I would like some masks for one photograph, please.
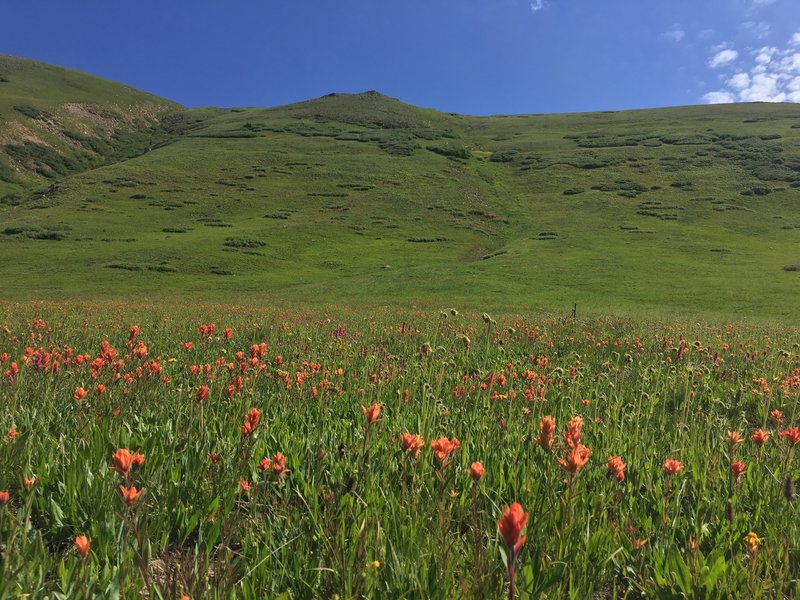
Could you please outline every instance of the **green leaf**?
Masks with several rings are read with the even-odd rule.
[[[531,597],[538,597],[558,583],[562,578],[566,569],[567,564],[564,562],[556,562],[548,569],[541,573],[539,579],[535,583],[535,587],[531,592]]]
[[[669,553],[668,558],[669,569],[674,578],[679,590],[685,594],[691,595],[692,591],[692,578],[688,566],[681,555],[676,549]]]
[[[203,511],[198,510],[193,513],[185,527],[185,529],[181,541],[182,545],[189,535],[194,531],[203,515]]]
[[[702,580],[701,584],[705,587],[706,591],[710,593],[713,589],[717,582],[724,574],[727,570],[727,563],[723,555],[719,555],[707,572],[703,574]]]
[[[114,577],[109,583],[107,587],[105,592],[106,596],[109,600],[118,600],[120,596],[120,584],[119,577]]]
[[[51,498],[50,501],[50,512],[52,517],[54,521],[54,525],[59,528],[63,526],[63,522],[64,514],[60,506],[56,503],[55,499]]]

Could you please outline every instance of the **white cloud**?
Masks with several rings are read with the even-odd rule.
[[[786,86],[787,90],[787,101],[789,102],[800,103],[800,76],[798,76],[789,81]]]
[[[545,8],[545,5],[544,0],[533,0],[530,4],[531,11],[533,12],[537,12]]]
[[[670,40],[676,43],[681,42],[685,36],[685,32],[679,24],[674,24],[669,30],[662,33],[661,36],[662,38]]]
[[[800,50],[786,54],[780,61],[778,67],[782,72],[788,75],[795,74],[800,74]]]
[[[701,99],[707,103],[750,102],[800,102],[800,31],[792,36],[784,48],[768,46],[753,50],[742,58],[731,48],[714,47],[707,65],[713,69],[728,65],[738,59],[739,70],[733,75],[725,80],[722,89],[706,93]]]
[[[754,75],[748,85],[739,91],[739,100],[746,102],[785,102],[786,98],[786,93],[781,91],[778,76],[767,73],[760,73]]]
[[[738,52],[731,49],[725,49],[718,52],[709,60],[708,65],[713,69],[720,68],[729,64],[738,58]]]
[[[708,104],[721,104],[732,103],[736,101],[735,96],[729,92],[725,91],[716,91],[714,92],[710,92],[705,94],[702,99]]]
[[[727,84],[731,87],[737,90],[744,90],[750,86],[750,77],[747,73],[741,72],[736,74],[727,81]]]
[[[760,65],[765,65],[771,62],[772,59],[779,50],[775,47],[763,47],[756,52],[755,62]]]
[[[738,0],[739,4],[744,3],[746,7],[745,13],[751,17],[760,14],[761,12],[777,2],[777,0]],[[787,0],[791,3],[797,0]]]

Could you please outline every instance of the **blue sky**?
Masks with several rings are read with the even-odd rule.
[[[466,114],[541,113],[623,109],[733,101],[800,101],[800,0],[397,0],[193,0],[139,0],[135,2],[36,0],[4,0],[0,52],[33,58],[97,74],[193,106],[266,106],[294,102],[333,92],[355,92],[374,89],[413,104]]]

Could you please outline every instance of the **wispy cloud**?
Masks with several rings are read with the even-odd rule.
[[[530,8],[532,12],[537,12],[545,8],[545,4],[544,0],[533,0],[530,4]]]
[[[676,23],[668,30],[662,33],[661,36],[662,38],[678,43],[682,41],[685,36],[685,32],[681,26],[681,25]]]
[[[750,52],[746,59],[750,64],[724,80],[723,89],[710,92],[704,95],[702,99],[708,103],[747,102],[800,102],[800,31],[792,36],[784,48],[766,46]],[[729,50],[722,50],[713,55],[708,65],[714,69],[713,62],[721,53]]]
[[[724,91],[716,91],[707,93],[703,97],[704,101],[709,104],[721,104],[734,103],[736,100],[735,96],[732,93]]]
[[[754,16],[762,12],[762,10],[776,3],[779,0],[746,0],[746,7],[745,14],[752,16]],[[797,0],[788,0],[791,2],[795,2]]]
[[[738,51],[731,49],[724,49],[716,52],[708,61],[708,66],[713,69],[720,68],[730,64],[738,58]]]
[[[740,27],[745,30],[758,39],[763,39],[769,37],[771,32],[771,28],[769,23],[765,21],[746,21]]]

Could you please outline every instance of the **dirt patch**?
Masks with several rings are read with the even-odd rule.
[[[215,578],[214,568],[210,566],[206,568],[204,577],[197,572],[198,567],[202,569],[203,561],[198,562],[193,554],[184,548],[173,548],[152,559],[147,566],[148,576],[151,582],[163,591],[169,590],[173,598],[184,592],[190,587],[194,587],[196,592],[205,590],[207,585]],[[149,592],[144,588],[141,592],[143,598],[150,598]]]
[[[49,146],[49,144],[37,135],[35,131],[17,120],[6,122],[0,130],[0,145],[11,144],[18,144],[28,142]]]
[[[165,105],[153,102],[143,102],[138,104],[108,107],[89,103],[67,103],[61,106],[70,120],[70,125],[84,135],[97,135],[98,128],[107,137],[111,137],[118,129],[147,126],[156,122],[158,116],[168,110]]]
[[[158,117],[167,111],[171,107],[155,102],[142,102],[137,104],[123,107],[119,109],[122,116],[128,124],[132,124],[153,123],[158,121]]]
[[[83,135],[93,135],[98,127],[102,129],[103,133],[108,137],[112,136],[117,129],[122,125],[123,121],[115,114],[103,107],[99,105],[83,103],[67,103],[61,106],[74,120],[71,124],[79,130]]]

